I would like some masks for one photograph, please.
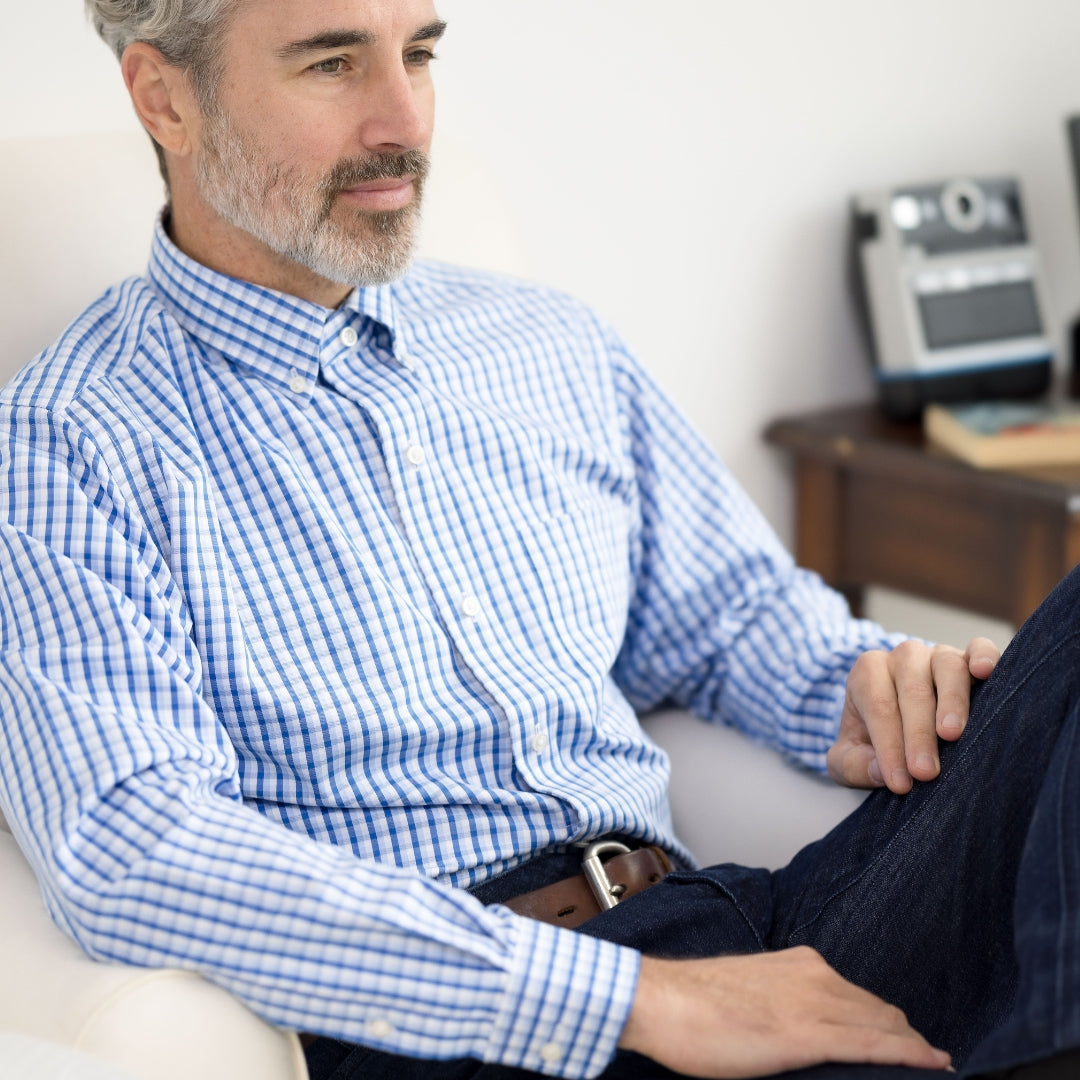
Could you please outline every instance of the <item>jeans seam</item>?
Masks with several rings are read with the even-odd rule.
[[[372,1058],[372,1051],[368,1048],[355,1044],[344,1044],[351,1045],[352,1049],[338,1064],[328,1078],[328,1080],[350,1080],[354,1075],[357,1066],[363,1064],[364,1060]]]
[[[719,890],[731,903],[743,921],[762,951],[767,951],[767,944],[743,908],[736,893],[723,883],[699,871],[684,871],[668,875],[665,881],[670,884],[689,883],[705,883]]]
[[[1066,999],[1066,965],[1068,920],[1063,914],[1068,911],[1067,875],[1062,868],[1059,885],[1059,907],[1064,916],[1059,921],[1056,955],[1056,967],[1054,981],[1055,1000],[1053,1004],[1054,1024],[1054,1033],[1062,1032],[1071,1018],[1062,1016],[1062,1006]],[[1066,855],[1065,848],[1065,830],[1063,817],[1064,797],[1059,797],[1056,801],[1058,849],[1057,856],[1058,866],[1064,868]],[[1075,742],[1076,733],[1075,727],[1069,734]],[[1064,786],[1065,780],[1064,774],[1061,781]],[[1057,1045],[1054,1049],[1063,1049]]]
[[[936,787],[927,797],[923,805],[892,837],[876,854],[872,861],[866,864],[855,877],[833,891],[818,907],[814,915],[793,928],[788,935],[788,941],[814,923],[832,902],[855,885],[881,862],[899,839],[912,828],[939,798],[942,787]],[[950,773],[966,759],[1001,711],[1054,655],[1080,636],[1080,631],[1075,631],[1056,643],[1029,670],[1026,674],[997,704],[986,718],[980,729],[957,756]]]

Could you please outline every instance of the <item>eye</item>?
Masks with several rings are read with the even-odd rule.
[[[429,48],[417,48],[405,54],[405,61],[409,66],[422,67],[427,65],[432,61],[436,59],[436,55]]]
[[[332,57],[312,65],[311,70],[315,71],[322,74],[333,75],[338,75],[344,73],[346,61],[343,57]]]

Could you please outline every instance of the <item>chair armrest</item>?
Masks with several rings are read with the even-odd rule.
[[[70,1045],[122,1068],[139,1080],[232,1080],[250,1075],[265,1080],[307,1080],[306,1064],[297,1037],[263,1021],[230,994],[193,973],[170,969],[146,969],[92,961],[48,917],[33,873],[10,834],[0,830],[0,956],[4,957],[0,980],[0,1029]]]

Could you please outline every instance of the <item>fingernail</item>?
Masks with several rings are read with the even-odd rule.
[[[941,726],[944,733],[955,734],[960,733],[963,729],[963,722],[958,714],[954,713],[949,713],[942,719]]]
[[[910,784],[910,777],[906,770],[902,769],[894,769],[891,775],[894,788],[907,788]]]
[[[883,784],[883,778],[877,757],[871,759],[868,768],[868,773],[872,782],[876,784]]]
[[[922,753],[917,756],[916,764],[920,771],[930,771],[936,773],[939,768],[939,763],[935,757],[928,753]]]

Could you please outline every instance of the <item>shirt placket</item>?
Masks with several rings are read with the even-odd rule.
[[[450,440],[437,421],[439,413],[432,390],[425,385],[421,365],[410,355],[407,364],[378,341],[380,336],[368,322],[350,334],[348,327],[330,332],[332,368],[344,367],[346,372],[362,373],[362,378],[325,371],[324,377],[366,412],[378,431],[384,464],[395,499],[395,516],[438,619],[471,672],[502,711],[511,734],[515,762],[536,790],[550,790],[542,769],[552,750],[552,740],[543,718],[523,712],[513,695],[506,693],[508,663],[498,610],[498,594],[488,584],[498,579],[500,561],[506,560],[491,536],[466,536],[467,526],[453,512],[453,506],[482,500],[482,492],[460,490],[463,485],[476,488],[449,463]]]

